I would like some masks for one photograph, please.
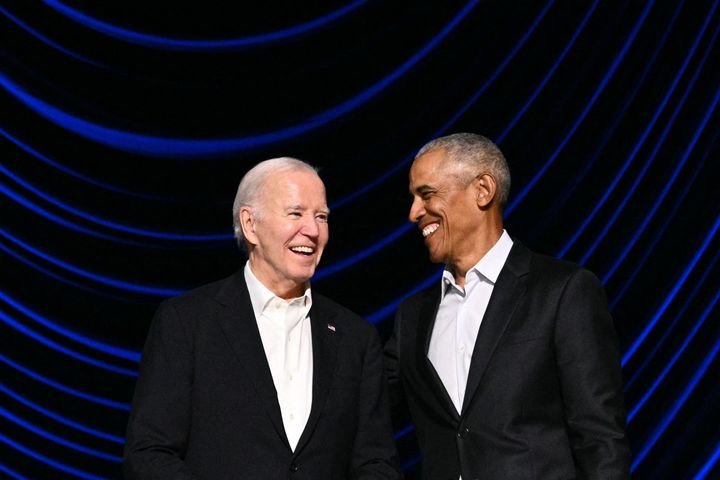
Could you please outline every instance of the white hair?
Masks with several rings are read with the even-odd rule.
[[[289,157],[281,157],[263,161],[257,164],[245,174],[239,184],[233,205],[233,223],[235,236],[240,247],[244,249],[246,246],[239,216],[242,207],[251,207],[256,217],[262,217],[262,206],[259,198],[261,190],[269,174],[273,173],[295,171],[306,171],[318,175],[317,169],[307,163],[295,158]]]

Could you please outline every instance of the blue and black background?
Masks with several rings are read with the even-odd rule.
[[[430,264],[419,234],[408,221],[407,170],[416,149],[431,138],[461,130],[484,134],[498,143],[509,161],[514,181],[505,220],[508,231],[533,249],[583,264],[603,280],[621,341],[635,479],[720,478],[720,305],[720,190],[718,101],[720,97],[719,1],[446,0],[442,2],[355,0],[336,2],[98,2],[87,0],[0,1],[0,320],[0,453],[0,476],[7,478],[118,478],[125,425],[143,342],[153,313],[161,299],[230,274],[244,263],[232,237],[231,206],[237,183],[247,169],[263,159],[290,154],[321,167],[331,206],[331,241],[312,286],[375,322],[384,338],[390,333],[393,311],[402,298],[438,280],[438,266]],[[399,424],[398,441],[408,478],[416,478],[419,460],[411,428]]]

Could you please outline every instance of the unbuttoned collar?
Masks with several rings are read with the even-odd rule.
[[[288,301],[281,299],[277,296],[258,280],[252,271],[249,260],[248,260],[244,268],[244,275],[248,290],[253,309],[256,319],[259,319],[261,315],[274,299],[285,302],[289,304],[294,302],[301,301],[303,305],[309,309],[312,304],[312,297],[309,282],[306,287],[304,294],[300,297],[295,298]]]
[[[506,261],[512,247],[513,241],[504,229],[502,235],[489,251],[466,273],[466,284],[471,281],[468,277],[474,274],[478,279],[484,279],[494,285]],[[446,264],[443,274],[443,296],[450,290],[453,289],[464,295],[465,290],[457,285],[453,274]]]

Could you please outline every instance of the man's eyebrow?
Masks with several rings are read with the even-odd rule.
[[[426,184],[422,184],[414,188],[414,191],[412,188],[410,191],[411,194],[415,192],[419,193],[423,193],[425,192],[434,190],[435,189],[431,186]]]

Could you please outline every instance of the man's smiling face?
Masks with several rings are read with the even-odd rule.
[[[458,265],[464,255],[473,250],[478,226],[478,206],[476,201],[477,191],[472,185],[461,181],[457,165],[450,161],[446,161],[444,149],[436,149],[423,154],[414,161],[410,171],[410,192],[413,197],[413,202],[409,214],[409,220],[417,223],[429,252],[430,260],[435,263],[444,263],[453,266]]]
[[[328,221],[328,211],[324,185],[318,176],[310,172],[299,170],[271,173],[263,184],[259,208],[254,209],[253,239],[254,247],[250,259],[253,272],[264,285],[279,296],[284,292],[301,295],[307,282],[313,275],[329,238]]]

